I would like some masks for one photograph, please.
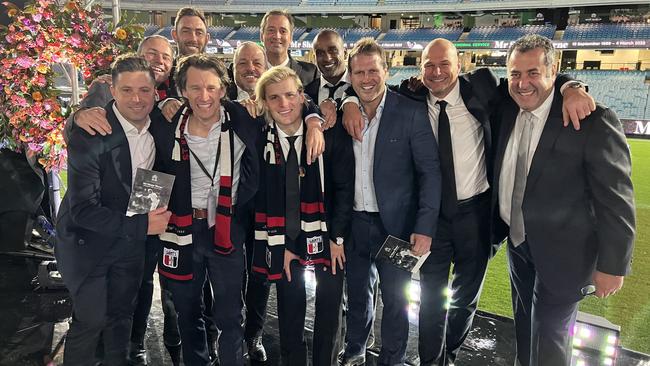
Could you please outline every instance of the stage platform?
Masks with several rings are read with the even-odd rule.
[[[45,365],[53,358],[51,365],[62,364],[62,338],[67,330],[72,305],[65,290],[48,290],[36,287],[32,280],[37,276],[40,259],[30,253],[25,257],[13,255],[0,254],[0,328],[0,366],[28,366]],[[455,366],[476,366],[499,365],[509,366],[514,364],[514,329],[511,319],[480,312],[476,318],[473,329]],[[163,317],[160,305],[158,288],[156,288],[146,341],[146,347],[149,351],[150,365],[171,365],[162,342]],[[269,359],[264,365],[280,365],[277,312],[275,306],[275,292],[272,288],[267,321],[263,340]],[[650,366],[650,357],[627,350],[621,349],[616,366]],[[411,325],[407,356],[407,365],[418,365],[417,348],[418,322],[414,320]],[[368,350],[366,366],[375,366],[381,341],[379,321],[375,321],[376,343]],[[313,323],[313,298],[310,299],[305,332],[309,344],[311,340],[311,331]],[[583,365],[601,365],[600,361],[595,357]],[[381,308],[380,302],[378,313],[380,318]]]

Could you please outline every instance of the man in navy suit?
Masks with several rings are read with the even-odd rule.
[[[525,366],[551,365],[568,366],[571,358],[570,331],[575,321],[579,301],[584,297],[590,284],[595,285],[595,296],[602,297],[612,295],[622,287],[624,276],[629,273],[635,232],[635,214],[629,150],[621,124],[613,111],[601,105],[585,120],[580,131],[561,127],[563,101],[553,87],[556,77],[555,49],[549,39],[535,34],[518,39],[510,48],[507,55],[510,99],[505,101],[496,115],[501,122],[494,166],[492,210],[493,216],[493,242],[499,242],[507,236],[517,352],[515,364]]]
[[[64,365],[87,365],[94,357],[99,335],[103,333],[105,362],[112,365],[126,365],[133,312],[143,271],[147,236],[164,232],[171,214],[163,208],[144,214],[127,217],[126,213],[133,177],[137,168],[152,169],[156,150],[153,137],[148,131],[151,121],[149,114],[153,107],[156,90],[154,74],[145,59],[134,55],[126,55],[117,59],[113,66],[111,92],[115,101],[106,106],[106,116],[114,133],[105,136],[99,135],[91,136],[79,129],[73,129],[68,147],[68,176],[69,188],[63,201],[57,227],[58,240],[55,252],[59,269],[73,301],[73,317],[67,337],[64,358]]]
[[[406,292],[412,274],[382,260],[376,261],[375,256],[388,234],[412,242],[414,254],[421,255],[429,251],[436,228],[440,199],[440,176],[437,147],[424,105],[388,90],[385,84],[388,74],[384,51],[374,40],[366,38],[359,41],[350,52],[348,68],[352,85],[359,98],[365,122],[361,141],[353,141],[355,160],[355,189],[351,239],[346,248],[346,277],[348,288],[349,309],[346,318],[347,325],[346,346],[339,359],[343,365],[359,365],[364,363],[366,344],[372,323],[373,287],[379,276],[383,302],[382,333],[382,347],[379,357],[379,365],[394,365],[404,363],[409,328]]]

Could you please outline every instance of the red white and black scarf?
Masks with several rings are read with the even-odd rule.
[[[177,165],[175,182],[169,205],[169,209],[172,213],[166,232],[160,235],[163,246],[163,251],[159,265],[159,273],[173,279],[182,280],[192,280],[192,213],[191,190],[190,161],[190,152],[184,133],[187,123],[192,112],[188,107],[184,107],[175,134],[175,141],[172,153],[172,162]],[[220,180],[215,221],[213,228],[214,232],[214,249],[217,254],[228,255],[235,250],[230,235],[233,210],[232,199],[232,176],[234,169],[234,134],[228,112],[224,110],[225,116],[221,128],[219,150],[219,166]]]
[[[255,238],[252,269],[254,273],[264,276],[271,280],[278,280],[282,278],[285,248],[298,255],[302,265],[330,264],[329,238],[328,238],[323,196],[324,178],[322,157],[310,165],[306,165],[306,149],[304,141],[301,153],[300,180],[300,196],[301,232],[295,240],[285,235],[285,161],[275,124],[273,123],[267,127],[266,142],[263,152],[259,189],[255,199]]]

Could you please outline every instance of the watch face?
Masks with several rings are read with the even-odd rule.
[[[337,237],[335,243],[335,244],[339,245],[343,245],[344,240],[343,239],[342,237]]]

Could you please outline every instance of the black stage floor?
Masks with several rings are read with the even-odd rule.
[[[71,309],[71,305],[65,290],[45,290],[34,285],[32,280],[37,276],[39,259],[12,255],[0,254],[0,366],[59,365],[62,360],[62,338],[67,330]],[[514,330],[510,319],[480,312],[475,321],[475,325],[455,366],[514,365]],[[171,365],[162,342],[162,313],[160,305],[158,289],[156,289],[146,342],[146,347],[149,351],[150,365]],[[274,291],[272,291],[267,322],[265,329],[264,342],[269,359],[264,365],[279,365],[279,344],[277,314],[275,307]],[[650,357],[623,349],[619,353],[615,366],[650,366]],[[417,350],[417,321],[413,321],[411,327],[407,356],[407,365],[418,365]],[[372,348],[368,350],[366,366],[375,366],[381,337],[378,320],[376,326],[377,340]],[[313,322],[313,312],[308,311],[305,333],[309,344]],[[594,355],[584,366],[601,364]],[[382,313],[379,304],[378,317]],[[310,308],[314,304],[311,298]]]

